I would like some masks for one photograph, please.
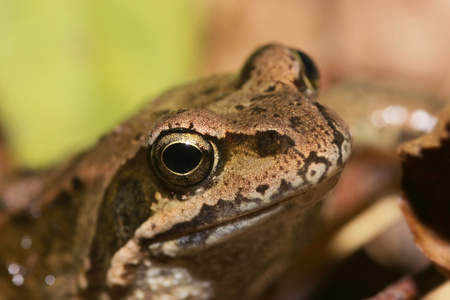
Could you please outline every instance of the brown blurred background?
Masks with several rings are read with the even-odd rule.
[[[236,1],[212,2],[209,13],[207,42],[208,64],[207,69],[212,71],[231,68],[239,64],[240,56],[249,51],[256,45],[271,41],[280,41],[303,49],[312,55],[319,64],[325,82],[355,75],[386,79],[403,80],[409,83],[437,93],[448,93],[447,83],[450,69],[450,61],[446,58],[450,48],[449,30],[450,26],[450,2],[437,0],[429,1],[301,1]]]
[[[279,42],[305,51],[316,61],[322,76],[321,84],[324,89],[341,80],[348,78],[397,84],[445,97],[450,97],[450,29],[450,2],[442,0],[419,1],[415,0],[367,1],[303,0],[264,1],[214,0],[123,1],[119,0],[75,1],[28,0],[24,1],[0,1],[0,122],[8,135],[15,161],[33,167],[48,165],[90,145],[121,121],[129,117],[153,97],[174,85],[213,73],[236,71],[255,47],[270,42]]]

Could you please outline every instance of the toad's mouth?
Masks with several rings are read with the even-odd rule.
[[[340,177],[341,169],[319,184],[304,190],[288,195],[269,205],[228,219],[214,224],[213,222],[199,224],[195,224],[196,220],[192,220],[184,223],[177,224],[167,231],[159,234],[151,238],[140,240],[140,246],[147,248],[151,250],[161,248],[170,244],[170,248],[175,249],[178,251],[197,248],[201,249],[228,239],[253,226],[263,222],[267,222],[281,212],[287,209],[303,210],[307,210],[320,201],[326,193],[334,187]],[[295,203],[294,207],[289,205]]]
[[[285,204],[289,201],[300,195],[300,193],[296,195],[293,195],[276,203],[252,212],[232,218],[222,222],[204,227],[197,228],[191,231],[179,232],[174,233],[168,232],[158,235],[153,238],[141,241],[140,245],[148,247],[151,250],[155,250],[169,243],[172,245],[171,249],[184,250],[192,250],[196,248],[200,249],[220,243],[261,222],[267,221],[270,218],[275,216],[285,208]]]

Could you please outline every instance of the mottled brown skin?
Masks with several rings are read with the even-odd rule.
[[[0,290],[5,291],[0,298],[31,298],[61,299],[74,297],[93,298],[159,299],[164,295],[170,299],[252,299],[286,267],[290,260],[308,241],[311,217],[316,203],[334,186],[350,153],[351,141],[347,127],[329,110],[317,102],[313,83],[305,74],[304,65],[297,51],[278,45],[268,45],[257,50],[244,66],[239,77],[226,75],[207,78],[169,92],[150,104],[135,116],[101,139],[96,147],[49,171],[27,178],[30,188],[24,193],[20,193],[23,182],[17,180],[2,191],[0,262],[5,266],[12,262],[25,266],[27,270],[23,286],[16,287],[11,284],[11,275],[3,268],[0,274]],[[199,182],[185,186],[171,183],[156,170],[151,151],[163,136],[174,131],[199,135],[214,146],[213,167]],[[24,235],[33,239],[32,248],[25,250],[19,245]],[[55,284],[48,286],[44,281],[47,275],[56,276]]]

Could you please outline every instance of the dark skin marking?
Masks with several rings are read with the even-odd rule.
[[[255,134],[257,141],[257,153],[262,157],[270,156],[274,156],[278,154],[286,154],[290,148],[295,147],[295,142],[289,136],[279,134],[277,131],[271,130],[263,132],[258,132]]]
[[[288,136],[279,134],[277,131],[271,130],[263,132],[258,131],[255,135],[250,135],[238,133],[228,133],[224,139],[218,140],[216,144],[221,152],[221,156],[222,164],[225,165],[229,157],[234,150],[235,149],[242,149],[244,148],[255,153],[261,157],[274,156],[288,153],[289,149],[295,147],[295,141]]]
[[[86,275],[90,284],[90,288],[94,290],[101,287],[104,283],[104,279],[106,275],[107,265],[113,254],[131,238],[138,227],[154,213],[150,208],[153,201],[157,201],[149,196],[155,193],[140,182],[137,178],[147,178],[151,176],[149,169],[146,164],[141,163],[146,160],[146,148],[141,148],[133,159],[130,160],[122,167],[121,172],[117,173],[109,187],[104,194],[98,217],[98,224],[90,254],[90,269]]]
[[[270,96],[266,95],[258,95],[256,96],[251,98],[250,101],[251,102],[253,102],[263,100],[268,97]]]
[[[260,107],[253,107],[251,108],[252,112],[252,115],[258,115],[262,113],[267,111],[267,109]]]
[[[314,102],[314,104],[318,109],[321,114],[327,122],[328,126],[332,129],[332,133],[334,137],[333,143],[337,146],[339,153],[338,161],[337,163],[338,165],[342,165],[343,161],[342,160],[342,145],[345,140],[345,139],[342,133],[336,128],[335,123],[325,107],[320,104],[316,102]]]
[[[326,176],[327,172],[331,165],[330,161],[327,159],[323,157],[318,156],[316,151],[312,151],[309,155],[304,161],[304,163],[303,167],[298,170],[297,174],[302,177],[305,182],[307,182],[306,176],[310,165],[314,163],[315,164],[324,164],[326,168],[325,172],[323,174],[319,180],[320,181],[322,181]]]
[[[256,188],[256,191],[261,194],[264,195],[266,191],[269,187],[269,185],[265,184],[263,185],[261,185]]]
[[[87,275],[92,289],[98,288],[102,284],[103,280],[106,275],[105,262],[109,262],[114,252],[121,247],[130,239],[137,227],[149,217],[152,213],[146,199],[139,182],[133,179],[126,179],[121,182],[120,187],[113,199],[105,195],[107,200],[103,201],[101,209],[101,214],[99,218],[99,228],[94,240],[94,245],[91,250],[91,268]],[[111,190],[108,195],[114,195],[115,191]]]
[[[302,125],[303,125],[303,123],[300,119],[299,117],[295,116],[296,117],[292,117],[289,119],[290,123],[290,127],[294,129]]]
[[[279,199],[281,195],[283,195],[287,193],[288,191],[292,190],[292,184],[283,179],[282,179],[279,187],[276,193],[274,193],[271,197],[271,199]]]
[[[73,189],[77,191],[81,191],[83,189],[84,185],[82,181],[81,181],[79,177],[75,176],[72,180],[72,185]]]
[[[294,84],[298,90],[298,91],[302,93],[306,90],[307,90],[307,87],[302,79],[303,78],[296,78],[293,83],[294,83]]]
[[[118,234],[118,238],[121,243],[126,242],[140,224],[150,216],[154,214],[153,213],[148,206],[145,196],[139,181],[132,179],[126,179],[120,184],[120,188],[116,195],[114,202],[116,218],[114,218],[116,231]]]
[[[237,105],[234,107],[238,110],[240,110],[244,109],[244,106],[243,105]]]

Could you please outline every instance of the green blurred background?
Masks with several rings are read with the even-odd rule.
[[[100,136],[128,117],[152,97],[173,85],[194,78],[197,72],[197,58],[202,49],[200,32],[203,14],[197,1],[178,0],[160,1],[123,1],[119,0],[97,1],[54,1],[48,0],[0,1],[0,122],[7,133],[15,161],[33,167],[38,167],[52,163],[95,142]]]

